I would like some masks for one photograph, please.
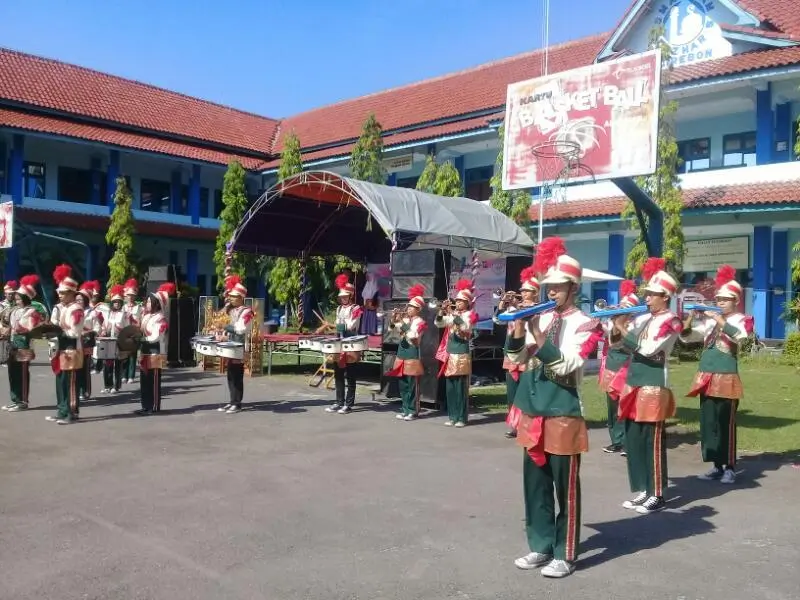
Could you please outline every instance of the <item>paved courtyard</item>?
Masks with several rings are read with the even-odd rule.
[[[692,478],[702,468],[694,445],[670,449],[671,499],[667,512],[641,518],[619,506],[628,495],[623,458],[601,453],[605,432],[592,431],[592,450],[583,460],[583,552],[576,575],[556,582],[513,568],[513,559],[526,552],[520,480],[521,450],[502,436],[503,423],[477,415],[465,430],[448,429],[438,415],[409,424],[393,419],[394,404],[372,403],[367,393],[361,395],[357,411],[347,416],[324,413],[331,394],[307,386],[304,378],[283,377],[246,379],[245,400],[251,408],[235,416],[214,411],[227,392],[223,378],[190,370],[165,371],[164,413],[151,417],[133,417],[138,397],[132,390],[84,403],[79,424],[62,428],[44,420],[54,405],[52,374],[43,363],[34,367],[30,411],[0,416],[0,563],[2,570],[1,600],[142,599],[164,600],[249,599],[399,600],[555,598],[605,600],[786,599],[798,597],[797,566],[800,562],[800,521],[797,517],[800,471],[780,461],[744,460],[741,464],[740,483],[733,488]],[[0,370],[0,394],[7,399],[6,370]]]

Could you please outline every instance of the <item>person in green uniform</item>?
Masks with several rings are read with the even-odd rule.
[[[586,359],[595,352],[602,335],[599,322],[584,314],[576,305],[583,269],[574,258],[567,256],[561,238],[548,238],[540,244],[536,259],[537,273],[547,273],[540,283],[547,286],[548,299],[556,303],[555,309],[516,322],[509,353],[514,361],[528,361],[525,384],[517,391],[510,419],[517,427],[517,444],[523,447],[523,482],[526,530],[529,553],[515,560],[515,567],[525,570],[542,567],[541,575],[552,578],[564,578],[574,573],[579,552],[581,513],[580,464],[582,453],[588,451],[588,435],[579,391]]]
[[[419,377],[425,373],[420,357],[420,344],[427,325],[421,314],[425,304],[423,296],[425,288],[421,285],[412,285],[408,291],[409,300],[404,317],[399,311],[392,316],[392,326],[400,332],[401,336],[394,365],[387,375],[399,378],[399,386],[402,403],[401,412],[396,415],[397,420],[412,421],[418,417],[420,408],[419,397],[420,390]]]
[[[438,375],[445,378],[445,390],[448,418],[444,425],[462,428],[466,426],[468,419],[468,397],[471,374],[471,353],[470,344],[477,315],[471,309],[474,299],[472,284],[469,280],[460,280],[456,285],[457,292],[453,308],[448,301],[442,303],[435,320],[435,325],[446,330],[437,353],[437,359],[443,362]]]
[[[724,264],[716,273],[716,304],[720,312],[712,311],[689,313],[684,321],[682,338],[687,341],[703,341],[704,348],[692,387],[687,396],[700,398],[700,430],[702,461],[713,464],[711,470],[697,477],[704,480],[718,480],[724,484],[733,484],[736,480],[736,415],[739,402],[743,395],[743,388],[738,372],[739,345],[753,332],[753,318],[740,312],[738,308],[744,291],[735,278],[735,268]]]
[[[12,297],[15,305],[10,311],[9,320],[9,332],[11,348],[7,366],[8,370],[10,397],[10,403],[2,408],[10,412],[17,412],[27,410],[29,403],[30,381],[29,366],[35,355],[30,342],[30,331],[45,320],[31,304],[32,299],[36,296],[36,287],[39,281],[37,275],[26,275],[20,279],[19,288]]]

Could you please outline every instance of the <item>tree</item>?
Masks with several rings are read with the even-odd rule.
[[[109,272],[109,278],[108,285],[122,284],[129,278],[136,274],[136,267],[133,261],[135,229],[132,208],[132,196],[125,177],[117,177],[116,182],[116,187],[114,195],[114,209],[111,216],[108,230],[106,234],[106,243],[114,248],[113,254],[108,264]]]
[[[455,167],[450,161],[446,161],[444,164],[440,165],[436,173],[436,177],[434,185],[434,193],[439,196],[456,197],[462,197],[464,193],[463,187],[458,170]]]
[[[220,215],[220,227],[216,242],[214,256],[215,271],[218,278],[218,285],[220,289],[224,286],[226,247],[232,236],[247,210],[247,200],[245,180],[246,172],[240,163],[234,160],[230,163],[224,176],[222,195],[223,209]],[[231,273],[236,274],[243,278],[246,276],[247,264],[247,257],[239,255],[234,255],[231,267]]]
[[[664,91],[668,83],[672,66],[671,48],[663,39],[663,27],[657,27],[650,31],[650,47],[660,47],[662,54],[662,75],[657,144],[656,169],[652,175],[637,178],[637,183],[642,190],[646,192],[661,209],[664,216],[662,257],[666,260],[668,269],[680,277],[682,271],[685,249],[685,240],[682,224],[683,201],[678,170],[682,161],[680,157],[675,132],[674,118],[678,108],[678,103],[674,101],[666,102]],[[642,266],[648,257],[644,233],[640,227],[633,203],[629,199],[621,215],[631,229],[638,231],[638,236],[626,260],[626,275],[632,279],[639,275]],[[647,216],[643,215],[645,223],[649,225]]]
[[[285,138],[281,155],[281,160],[277,175],[280,182],[293,175],[300,173],[304,170],[302,162],[301,146],[300,141],[293,129]]]
[[[529,212],[531,205],[531,194],[525,190],[504,190],[502,186],[502,177],[504,161],[503,145],[504,141],[504,126],[499,127],[500,148],[496,160],[494,173],[490,181],[492,192],[489,199],[491,206],[520,225],[526,225],[530,222]]]
[[[419,177],[416,184],[416,190],[433,194],[435,189],[437,174],[439,166],[432,154],[428,154],[426,158],[426,162],[422,172]]]
[[[380,184],[385,184],[387,175],[382,156],[383,151],[382,128],[374,114],[370,113],[363,125],[361,134],[352,151],[349,163],[350,176],[355,179]]]

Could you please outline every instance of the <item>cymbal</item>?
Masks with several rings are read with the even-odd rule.
[[[42,323],[32,329],[29,333],[30,338],[35,339],[42,339],[55,336],[61,334],[63,330],[58,326],[51,323]]]
[[[136,350],[138,347],[139,342],[142,336],[141,330],[137,326],[131,325],[123,328],[117,336],[117,348],[122,351],[129,352]]]

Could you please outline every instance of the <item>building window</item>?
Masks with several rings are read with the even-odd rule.
[[[742,166],[756,166],[756,132],[746,132],[737,134],[723,136],[723,166],[727,167]]]
[[[45,163],[23,162],[23,196],[31,198],[45,198]]]
[[[222,190],[216,189],[214,192],[214,197],[213,218],[218,219],[220,218],[220,215],[224,207],[222,199]]]
[[[696,139],[683,141],[678,144],[680,157],[684,160],[680,170],[687,173],[692,171],[710,169],[710,138],[700,138]]]
[[[491,187],[490,183],[494,170],[492,166],[482,167],[465,170],[465,196],[471,199],[481,201],[488,200],[491,195]]]
[[[411,189],[415,189],[419,178],[418,176],[416,177],[404,178],[396,180],[396,187],[399,187]]]
[[[165,213],[170,212],[170,183],[156,180],[142,179],[140,189],[140,206],[142,210],[154,212],[161,212]]]
[[[209,214],[209,189],[201,186],[200,191],[200,218],[207,218]]]
[[[59,167],[58,172],[58,199],[62,201],[77,203],[91,203],[92,199],[93,177],[92,171],[88,170],[65,167]]]

